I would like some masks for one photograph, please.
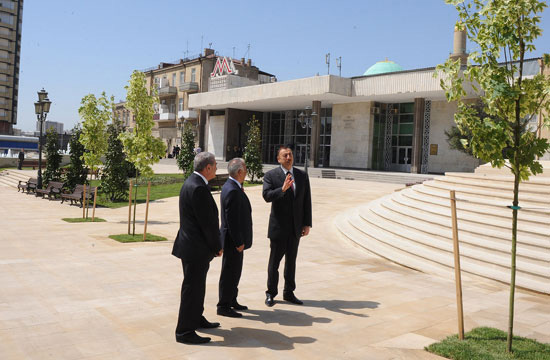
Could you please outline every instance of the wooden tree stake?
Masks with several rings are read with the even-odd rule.
[[[92,218],[92,222],[94,222],[95,216],[96,203],[97,195],[97,185],[94,190],[94,198],[93,207]]]
[[[83,216],[81,217],[85,218],[85,207],[86,191],[86,184],[84,184],[83,186],[83,190],[82,197],[83,195],[82,202]]]
[[[451,189],[450,194],[451,205],[452,223],[453,244],[454,254],[455,272],[456,294],[457,301],[458,323],[458,327],[459,331],[458,335],[460,340],[464,340],[464,325],[463,308],[462,287],[461,280],[460,257],[459,249],[458,232],[457,219],[456,204],[455,191]]]
[[[130,180],[129,189],[129,204],[128,223],[128,235],[130,235],[131,216],[132,198],[132,194],[133,184],[132,180]]]
[[[148,184],[146,202],[145,223],[144,228],[143,241],[146,241],[147,226],[148,216],[148,212],[150,193],[151,183],[149,180]]]

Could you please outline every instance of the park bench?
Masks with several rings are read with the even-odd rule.
[[[221,175],[216,175],[214,179],[209,180],[208,185],[210,186],[211,190],[211,191],[220,190],[221,188],[225,183],[228,180],[229,176],[228,174],[219,174]]]
[[[17,185],[18,191],[25,192],[25,191],[28,193],[32,191],[33,193],[36,189],[37,185],[37,179],[35,178],[30,178],[29,180],[25,182],[26,181],[19,180],[18,187]]]
[[[34,171],[34,169],[38,168],[39,164],[39,161],[36,159],[31,159],[27,160],[23,160],[22,168],[23,167],[32,167]],[[46,166],[46,161],[44,158],[42,161],[42,168],[45,168]]]
[[[44,195],[48,195],[49,201],[53,197],[54,199],[63,192],[62,191],[64,185],[62,182],[50,181],[45,189],[37,189],[35,190],[36,196],[42,196],[44,199]]]
[[[66,192],[61,194],[61,198],[62,202],[70,200],[72,202],[69,204],[73,205],[73,203],[80,203],[81,208],[83,204],[83,195],[84,185],[78,184],[72,192]],[[87,186],[86,189],[86,198],[92,201],[94,196],[95,187],[91,187]]]

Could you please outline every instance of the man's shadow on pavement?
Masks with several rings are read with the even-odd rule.
[[[243,319],[261,321],[266,324],[270,324],[275,323],[284,326],[311,326],[315,323],[328,323],[332,321],[331,319],[322,317],[314,317],[305,313],[301,312],[280,309],[266,310],[250,310],[243,311]]]
[[[273,350],[290,350],[294,349],[294,344],[309,344],[315,342],[315,338],[300,336],[294,337],[290,337],[276,331],[241,327],[235,327],[229,330],[220,328],[210,329],[203,329],[202,332],[215,336],[220,336],[224,338],[221,342],[215,341],[211,344],[231,347],[250,348],[259,348],[264,347]]]
[[[370,301],[359,301],[337,300],[304,300],[304,306],[311,307],[324,308],[327,310],[346,315],[351,315],[359,317],[368,317],[368,315],[355,313],[347,310],[358,310],[367,308],[374,309],[378,307],[381,303]]]

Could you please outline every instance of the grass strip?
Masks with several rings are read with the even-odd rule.
[[[129,234],[120,234],[118,235],[109,235],[109,238],[123,243],[138,242],[143,242],[143,234],[127,235]],[[168,240],[165,237],[154,235],[147,233],[146,241],[149,242],[164,241]]]
[[[81,218],[81,217],[79,218],[62,218],[62,220],[71,223],[77,223],[88,222],[92,222],[92,218],[91,217],[85,218]],[[95,218],[93,222],[106,222],[106,220],[101,218],[95,217]]]
[[[425,348],[429,352],[451,359],[460,360],[506,360],[510,359],[533,360],[550,360],[550,344],[541,343],[535,340],[516,336],[513,337],[512,348],[513,352],[510,354],[506,352],[506,347],[507,333],[498,329],[486,327],[478,327],[465,334],[465,341],[460,341],[457,335],[450,336],[438,343],[433,344]]]

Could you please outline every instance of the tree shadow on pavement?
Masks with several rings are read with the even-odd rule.
[[[295,344],[307,344],[314,343],[317,339],[310,337],[299,336],[295,337],[290,337],[276,331],[260,329],[239,327],[235,327],[230,330],[218,328],[214,329],[203,329],[202,332],[215,336],[220,336],[224,338],[221,342],[215,341],[210,344],[231,347],[250,348],[260,348],[264,347],[273,350],[293,350]]]
[[[308,314],[301,312],[278,309],[272,310],[249,310],[243,311],[243,319],[261,321],[266,324],[278,324],[284,326],[311,326],[315,323],[328,323],[332,321],[331,319],[322,317],[314,317]]]
[[[359,317],[368,317],[368,315],[355,313],[348,310],[358,310],[367,308],[374,309],[378,307],[380,303],[371,301],[359,301],[337,300],[304,300],[304,306],[311,307],[324,308],[327,310],[346,315],[351,315]]]

